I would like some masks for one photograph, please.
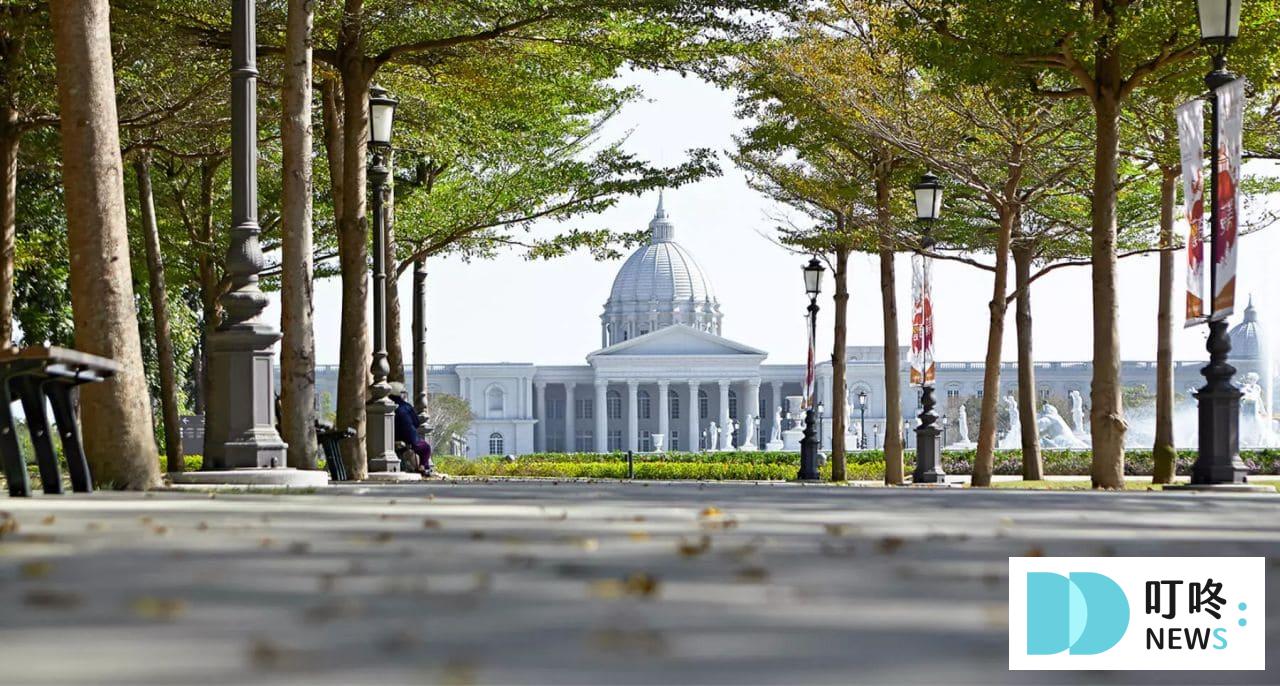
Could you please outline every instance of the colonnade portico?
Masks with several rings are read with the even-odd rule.
[[[774,416],[785,396],[784,384],[793,385],[797,382],[765,381],[757,377],[739,378],[697,378],[691,379],[586,377],[579,380],[537,379],[533,384],[536,450],[571,452],[655,451],[659,448],[653,434],[663,435],[662,450],[700,451],[707,430],[715,423],[717,448],[753,446],[764,449]],[[770,386],[767,406],[761,409],[762,384]],[[706,415],[701,415],[700,393],[705,395]],[[731,393],[736,402],[736,412],[731,413]],[[557,414],[549,416],[549,405],[555,405]],[[753,423],[758,435],[747,435]]]

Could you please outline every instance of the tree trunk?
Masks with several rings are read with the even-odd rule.
[[[990,487],[994,468],[994,454],[996,443],[996,420],[999,397],[1000,372],[1007,300],[1008,265],[1011,239],[1016,209],[1005,207],[1000,209],[999,232],[995,257],[992,299],[989,303],[989,323],[987,349],[984,365],[983,390],[979,427],[979,437],[971,484],[976,487]]]
[[[10,346],[14,340],[13,316],[16,239],[16,205],[18,156],[21,137],[17,125],[17,111],[6,104],[0,116],[0,177],[0,220],[0,347]]]
[[[1176,448],[1174,438],[1174,375],[1173,352],[1174,320],[1174,272],[1175,252],[1171,249],[1176,244],[1174,211],[1176,186],[1180,171],[1175,168],[1163,171],[1161,186],[1159,281],[1157,326],[1155,435],[1153,449],[1153,484],[1171,484],[1175,475]]]
[[[330,181],[330,194],[333,206],[333,215],[336,221],[342,217],[342,201],[344,193],[343,174],[343,134],[342,117],[343,105],[339,82],[332,77],[326,77],[321,83],[321,98],[323,126],[323,138]]]
[[[154,325],[153,329],[159,370],[164,443],[168,473],[184,472],[184,462],[181,443],[178,393],[171,328],[167,308],[167,291],[165,271],[156,216],[149,154],[143,153],[138,156],[133,165],[137,181],[140,216],[142,226],[149,279],[149,291]]]
[[[350,477],[357,481],[367,477],[367,469],[365,405],[370,378],[371,348],[367,303],[369,292],[368,256],[368,229],[366,211],[366,156],[368,117],[368,93],[371,76],[362,57],[363,39],[360,27],[361,15],[345,13],[339,39],[339,66],[341,77],[343,108],[343,134],[342,207],[338,225],[339,257],[343,290],[340,333],[341,338],[337,406],[337,427],[355,429],[356,437],[342,442],[343,457]]]
[[[92,472],[99,483],[125,489],[147,489],[159,485],[158,453],[155,445],[131,275],[110,36],[108,0],[51,0],[50,5],[57,67],[63,177],[71,271],[70,279],[76,346],[85,352],[110,358],[120,364],[120,372],[107,382],[83,386],[80,396],[82,440]]]
[[[386,222],[385,263],[388,267],[385,304],[386,328],[385,342],[390,370],[388,381],[403,384],[406,378],[401,334],[401,304],[398,288],[399,275],[395,231],[395,200],[394,151],[387,151],[387,166],[391,173],[385,209]]]
[[[834,306],[834,327],[832,359],[833,372],[832,403],[832,480],[838,482],[846,481],[846,446],[845,441],[847,417],[847,362],[846,358],[847,336],[847,314],[849,297],[848,284],[848,270],[850,251],[847,247],[838,247],[835,252],[836,263],[834,274],[835,287]]]
[[[199,233],[204,247],[198,261],[203,324],[201,350],[201,395],[206,400],[216,396],[217,390],[215,386],[223,381],[212,374],[208,346],[209,335],[216,330],[220,323],[222,309],[219,299],[221,292],[221,277],[213,213],[213,187],[217,171],[224,158],[205,158],[200,165]],[[223,410],[218,403],[205,403],[204,409],[204,427],[219,425],[218,413]],[[218,470],[221,466],[206,458],[202,463],[201,470]]]
[[[311,0],[289,0],[284,58],[285,70],[281,138],[283,160],[282,213],[281,329],[282,333],[280,407],[281,436],[288,446],[287,465],[298,469],[315,469],[317,444],[315,425],[315,368],[312,211],[312,86],[311,36],[313,19]]]
[[[1037,419],[1037,388],[1034,365],[1033,346],[1033,323],[1032,319],[1030,285],[1033,251],[1029,246],[1019,246],[1011,250],[1015,269],[1015,288],[1017,292],[1015,316],[1017,335],[1018,401],[1020,420],[1022,459],[1022,473],[1024,480],[1043,480],[1043,465]]]
[[[1095,174],[1093,190],[1091,246],[1093,325],[1093,374],[1091,390],[1092,483],[1095,488],[1124,488],[1124,443],[1127,426],[1123,413],[1122,398],[1120,344],[1118,317],[1116,236],[1117,230],[1116,209],[1119,149],[1120,106],[1118,99],[1120,66],[1118,54],[1105,53],[1098,60],[1099,94],[1095,101]]]
[[[886,415],[884,431],[883,453],[885,462],[885,483],[889,485],[903,485],[905,475],[901,429],[902,422],[900,357],[894,261],[895,253],[892,238],[892,218],[890,206],[891,182],[887,169],[877,170],[876,178],[877,212],[880,234],[879,266],[881,287]]]
[[[414,379],[413,384],[414,407],[421,420],[429,426],[430,404],[428,389],[428,364],[426,339],[427,331],[426,320],[427,270],[426,257],[415,260],[413,271],[413,294],[412,335]],[[571,412],[574,408],[566,408],[565,412]]]

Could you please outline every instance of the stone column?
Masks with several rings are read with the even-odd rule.
[[[577,451],[576,442],[576,427],[575,423],[576,417],[575,383],[571,382],[565,382],[565,406],[564,429],[565,435],[563,447],[564,452],[571,453]]]
[[[772,435],[772,431],[775,418],[780,417],[780,410],[782,410],[782,398],[783,382],[775,381],[771,383],[771,393],[772,397],[771,401],[769,422],[770,422],[770,435]],[[785,426],[779,426],[778,429],[779,437]]]
[[[534,449],[538,452],[546,452],[546,421],[547,417],[546,406],[546,383],[542,381],[536,381],[534,385],[535,391],[535,400],[533,411],[535,421],[534,430]]]
[[[669,386],[667,381],[663,380],[657,382],[658,404],[658,433],[663,434],[664,450],[669,449],[670,444],[669,417],[670,413],[669,408]]]
[[[759,379],[752,379],[747,382],[746,402],[748,411],[745,416],[755,418],[754,422],[743,421],[743,435],[740,439],[740,444],[745,446],[760,447],[755,435],[747,435],[746,432],[750,429],[749,424],[755,424],[761,427],[760,409],[760,387],[761,383]],[[759,431],[760,435],[765,435],[763,431]],[[740,407],[740,415],[743,414]]]
[[[698,398],[699,388],[699,382],[690,380],[688,384],[689,388],[688,410],[687,414],[688,420],[688,436],[686,440],[687,452],[699,453],[700,430],[700,418]]]
[[[822,379],[822,384],[820,397],[824,408],[824,411],[819,419],[822,424],[822,429],[820,433],[822,440],[823,449],[829,450],[832,442],[832,424],[831,419],[834,408],[833,403],[833,377],[825,375]]]
[[[727,450],[732,448],[733,432],[729,410],[729,393],[731,381],[727,380],[718,380],[719,388],[719,429],[720,437],[719,448],[722,450]]]
[[[638,381],[630,380],[627,383],[628,396],[627,401],[628,408],[627,421],[627,450],[634,452],[639,452],[638,405]]]
[[[595,383],[595,433],[596,453],[608,453],[608,427],[607,404],[608,381],[598,379]]]

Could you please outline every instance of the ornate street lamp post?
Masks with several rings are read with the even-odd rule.
[[[816,374],[814,344],[816,337],[816,325],[819,308],[817,299],[821,291],[822,276],[825,270],[817,258],[813,257],[803,270],[806,293],[811,301],[808,307],[809,339],[808,368],[805,392],[810,395],[806,400],[805,425],[801,442],[801,463],[798,480],[818,480],[820,476],[818,468],[818,454],[820,447],[816,429],[816,383],[812,383]]]
[[[860,414],[859,449],[863,450],[867,449],[866,432],[866,424],[865,422],[868,399],[868,395],[864,390],[860,390],[857,397]]]
[[[1225,314],[1217,317],[1212,303],[1217,287],[1217,253],[1220,247],[1219,224],[1224,220],[1219,203],[1221,165],[1227,162],[1219,154],[1219,133],[1220,105],[1217,89],[1236,79],[1226,69],[1226,53],[1238,35],[1240,19],[1240,0],[1198,0],[1198,16],[1203,43],[1213,57],[1213,69],[1206,77],[1212,112],[1211,130],[1210,223],[1213,249],[1210,253],[1210,301],[1209,335],[1206,347],[1211,359],[1201,372],[1207,383],[1197,391],[1199,428],[1199,452],[1191,474],[1191,485],[1196,486],[1246,483],[1247,470],[1239,456],[1239,409],[1241,394],[1231,381],[1236,370],[1228,362],[1231,345]]]
[[[385,197],[389,190],[387,183],[390,173],[386,161],[390,151],[395,109],[398,103],[383,89],[376,86],[370,88],[369,109],[369,146],[371,153],[371,164],[368,170],[372,202],[371,211],[374,222],[372,250],[372,307],[373,317],[371,374],[374,381],[369,388],[366,409],[367,432],[366,439],[370,479],[405,479],[419,476],[401,471],[401,462],[395,451],[394,432],[395,402],[389,398],[391,388],[387,380],[390,371],[386,348],[386,224]]]
[[[935,380],[927,368],[934,363],[924,355],[920,381],[922,393],[919,418],[920,424],[916,428],[916,465],[913,475],[913,483],[945,483],[946,477],[941,458],[941,430],[937,425],[938,415],[935,409]],[[930,232],[933,223],[940,217],[943,195],[942,184],[936,176],[926,173],[914,187],[916,215],[923,228],[921,246],[926,252],[936,244]],[[925,311],[920,325],[925,329],[922,333],[922,351],[932,350],[932,312]],[[925,254],[918,258],[924,261],[922,272],[925,276],[921,286],[926,310],[931,307],[931,294],[928,279],[930,258]]]

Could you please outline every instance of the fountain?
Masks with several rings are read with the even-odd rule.
[[[804,435],[803,426],[803,396],[789,396],[786,398],[788,428],[782,432],[783,450],[789,452],[800,452],[800,443]]]
[[[1046,402],[1041,414],[1037,421],[1037,426],[1039,433],[1041,446],[1046,448],[1063,449],[1084,449],[1088,447],[1084,441],[1077,437],[1071,428],[1061,416],[1056,407]]]

